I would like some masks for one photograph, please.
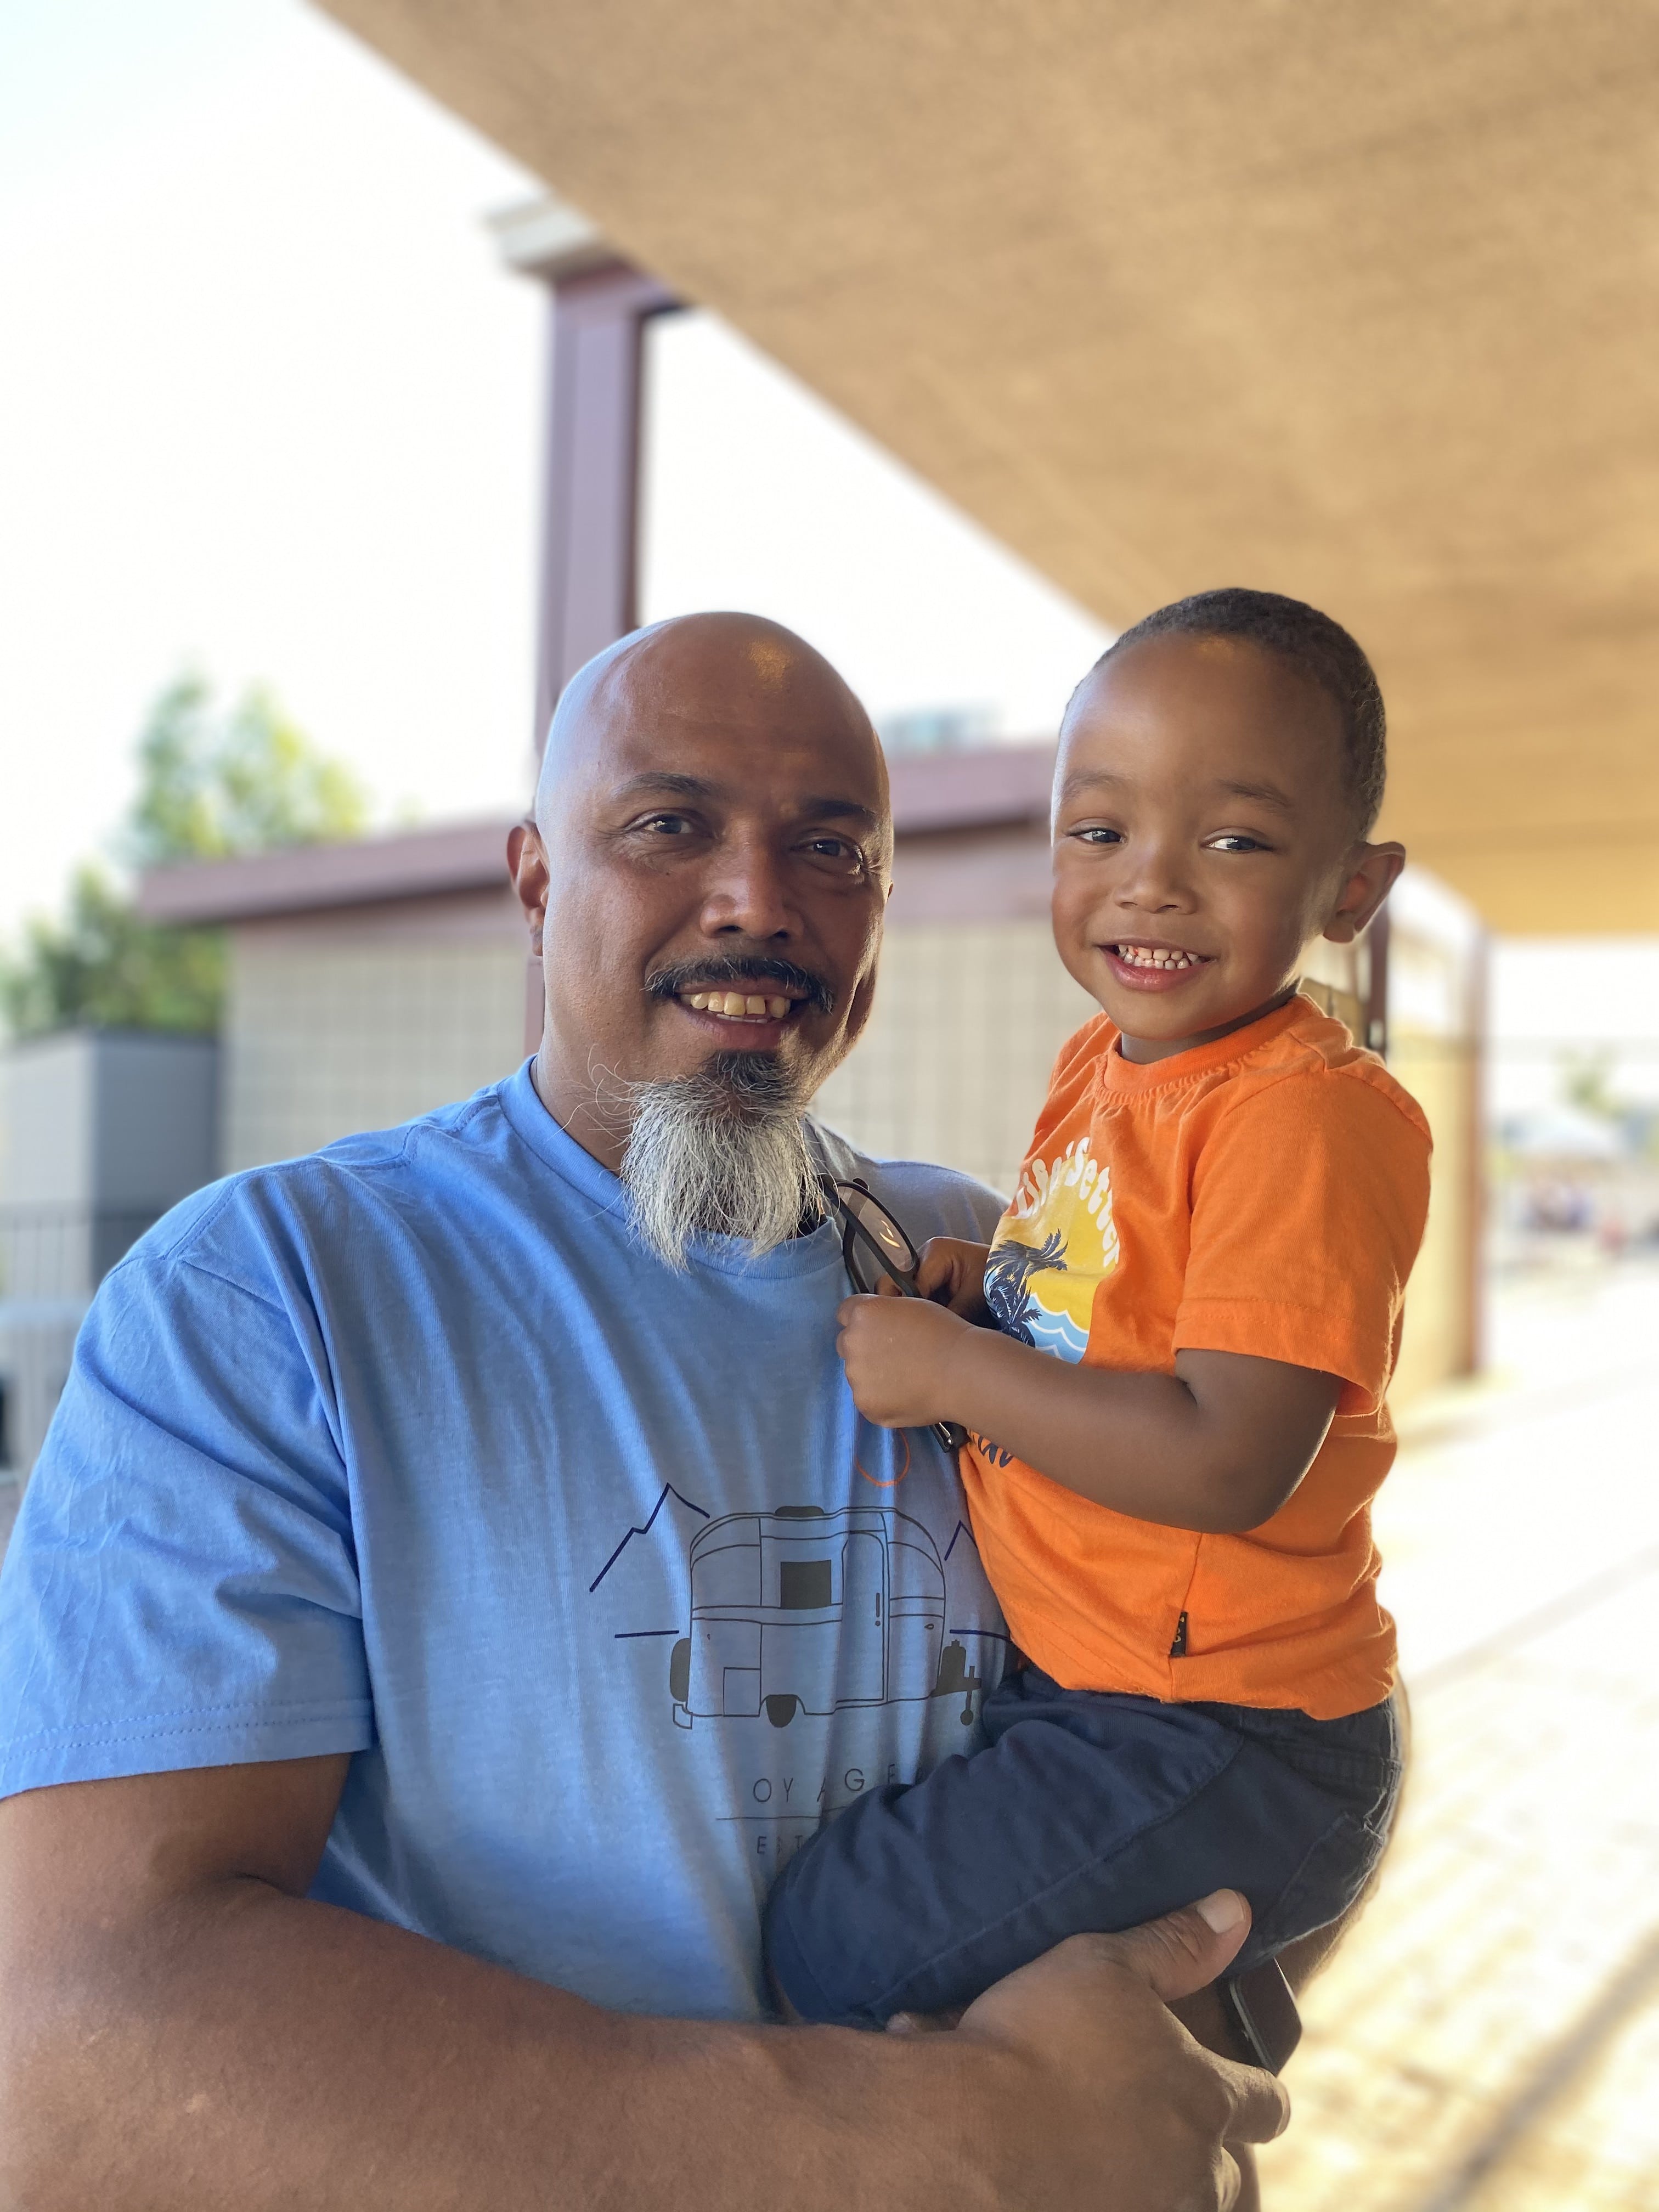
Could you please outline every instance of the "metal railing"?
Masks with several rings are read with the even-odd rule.
[[[90,1297],[102,1278],[160,1215],[161,1210],[27,1204],[0,1205],[0,1298],[21,1302]]]

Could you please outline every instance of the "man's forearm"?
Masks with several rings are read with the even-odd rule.
[[[180,1899],[134,1930],[86,1936],[52,1974],[13,1979],[0,2028],[0,2203],[52,2212],[441,2212],[559,2208],[776,2212],[843,2212],[849,2203],[923,2204],[958,2161],[947,2147],[962,2140],[962,2060],[944,2037],[904,2045],[836,2030],[788,2030],[648,2020],[618,2014],[398,1929],[247,1881]]]

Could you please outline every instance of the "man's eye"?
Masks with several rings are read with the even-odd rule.
[[[847,839],[832,834],[825,834],[805,841],[799,849],[808,858],[849,873],[861,871],[865,865],[865,856],[860,848]]]
[[[690,834],[693,826],[686,817],[665,812],[654,814],[644,818],[635,826],[641,830],[666,836],[680,836]]]

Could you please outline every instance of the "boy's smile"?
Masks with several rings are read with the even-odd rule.
[[[1268,1010],[1292,988],[1305,944],[1321,935],[1351,942],[1380,905],[1405,859],[1398,845],[1370,845],[1358,836],[1337,702],[1281,656],[1237,638],[1169,634],[1140,641],[1104,664],[1079,689],[1062,727],[1054,814],[1054,933],[1065,965],[1121,1030],[1126,1058],[1151,1061],[1211,1041]]]

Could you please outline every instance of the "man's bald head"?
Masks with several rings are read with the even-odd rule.
[[[535,815],[544,838],[556,831],[564,809],[555,801],[572,781],[584,781],[602,765],[616,738],[656,728],[670,750],[676,725],[705,732],[726,726],[733,733],[772,731],[781,740],[811,738],[820,748],[843,753],[853,774],[872,779],[880,792],[884,853],[890,849],[885,764],[868,714],[843,678],[823,656],[795,633],[763,617],[739,612],[702,612],[669,619],[632,633],[595,654],[565,685],[550,726],[536,796]]]
[[[628,1138],[605,1099],[641,1097],[641,1087],[712,1077],[726,1108],[741,1121],[754,1105],[737,1078],[744,1070],[796,1115],[852,1045],[869,1016],[891,870],[892,834],[885,764],[866,713],[836,670],[796,635],[758,617],[721,613],[684,617],[632,635],[590,661],[568,684],[553,720],[537,799],[535,828],[514,831],[510,861],[544,964],[546,1022],[536,1074],[543,1100],[608,1165],[618,1164]]]

